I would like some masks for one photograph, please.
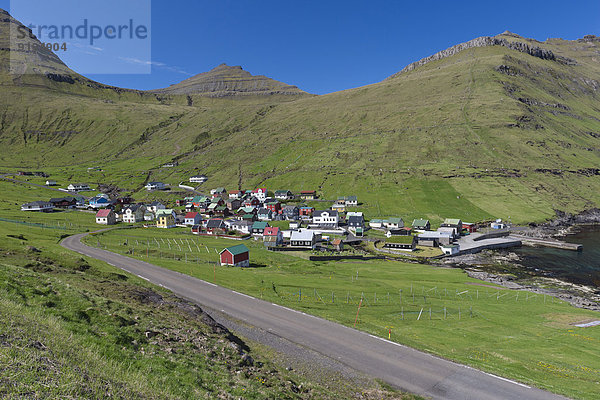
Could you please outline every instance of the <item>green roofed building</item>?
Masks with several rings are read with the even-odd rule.
[[[262,235],[265,229],[269,226],[268,222],[262,221],[255,221],[251,228],[251,233],[254,234],[258,235]]]
[[[430,230],[431,227],[430,224],[429,220],[421,219],[415,219],[414,221],[413,219],[412,228],[415,230]]]
[[[249,267],[249,251],[247,247],[243,244],[238,245],[226,248],[219,253],[220,257],[220,261],[221,265],[230,265],[240,267]]]
[[[394,218],[389,218],[383,221],[383,224],[386,228],[391,229],[403,228],[404,226],[404,222],[402,218],[396,217],[392,217]]]
[[[456,228],[458,232],[461,232],[462,230],[462,221],[459,219],[454,219],[448,218],[444,220],[444,221],[441,225],[441,227],[449,227]]]
[[[369,226],[372,228],[382,228],[383,224],[383,220],[379,219],[371,219],[369,222]]]
[[[252,213],[247,213],[242,215],[242,220],[247,221],[252,221],[252,222],[256,221],[257,217],[256,214]]]
[[[411,235],[404,236],[392,236],[389,238],[387,238],[384,244],[383,248],[406,250],[411,251],[415,249],[417,241],[416,237]]]

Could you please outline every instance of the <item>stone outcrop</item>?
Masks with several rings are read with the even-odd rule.
[[[483,36],[451,47],[415,62],[408,65],[403,69],[397,73],[392,75],[387,79],[392,79],[402,74],[413,70],[430,62],[440,60],[454,55],[462,51],[472,48],[495,46],[501,46],[533,56],[541,59],[555,61],[571,65],[577,64],[574,60],[564,57],[555,55],[552,51],[536,46],[532,46],[526,43],[513,41],[509,41],[505,38],[497,37]],[[504,33],[503,36],[520,37],[517,35],[508,33]]]

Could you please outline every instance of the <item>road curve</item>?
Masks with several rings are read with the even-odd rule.
[[[557,395],[430,355],[327,320],[312,316],[239,293],[190,276],[118,254],[84,245],[79,240],[88,233],[71,236],[62,241],[61,246],[87,256],[101,260],[167,289],[202,306],[220,311],[255,327],[277,335],[339,361],[358,371],[364,372],[406,391],[435,399],[450,399],[497,400],[501,399],[540,400],[566,399]]]

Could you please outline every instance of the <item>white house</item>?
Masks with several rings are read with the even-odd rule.
[[[253,222],[249,221],[241,220],[234,220],[230,222],[230,229],[246,234],[250,233]]]
[[[52,204],[52,203],[45,201],[33,201],[35,202],[26,203],[21,206],[21,210],[24,211],[38,211],[45,212],[52,211],[54,208]]]
[[[76,184],[71,183],[73,184],[69,184],[69,185],[67,188],[68,191],[87,191],[91,190],[88,184],[74,183]]]
[[[184,224],[189,226],[198,225],[201,223],[202,219],[200,213],[196,212],[187,212],[184,219]]]
[[[390,229],[394,229],[403,228],[404,226],[404,222],[402,218],[397,218],[393,217],[395,218],[389,218],[385,220],[382,221],[382,224],[385,228]]]
[[[363,212],[351,211],[346,213],[346,217],[348,218],[352,216],[362,217],[364,218]]]
[[[264,188],[253,189],[251,195],[255,197],[260,201],[263,202],[266,200],[267,196],[267,190],[268,189]]]
[[[491,223],[490,226],[493,229],[504,229],[506,228],[506,224],[503,223],[501,219],[497,219],[497,220]]]
[[[157,201],[154,201],[148,205],[146,205],[146,209],[149,211],[150,211],[155,214],[156,214],[158,210],[162,210],[166,209],[166,206],[161,203]]]
[[[124,209],[121,215],[121,218],[124,223],[135,223],[144,220],[144,214],[146,210],[145,206],[141,205],[131,205]]]
[[[457,244],[451,244],[447,245],[440,245],[440,249],[442,250],[445,255],[455,255],[459,253],[460,251],[460,246]]]
[[[318,240],[318,236],[315,231],[306,229],[300,229],[296,231],[291,231],[290,240],[290,247],[310,248],[314,249]]]
[[[58,183],[54,180],[47,180],[45,184],[47,186],[56,186],[57,184]]]
[[[275,199],[280,200],[289,200],[294,199],[294,194],[289,190],[276,190],[274,193]]]
[[[347,206],[356,206],[358,205],[357,196],[348,196],[345,198],[345,202]]]
[[[242,191],[238,190],[231,190],[228,194],[229,199],[239,199],[242,197],[243,193]]]
[[[337,228],[339,221],[339,215],[337,211],[331,210],[327,210],[323,211],[315,211],[313,214],[313,223],[318,225],[322,227],[333,228]]]
[[[379,219],[373,219],[369,221],[369,226],[372,228],[382,228],[383,226],[383,220]]]
[[[189,182],[194,183],[204,183],[207,179],[208,178],[204,175],[196,175],[189,178]]]
[[[456,227],[441,227],[437,229],[438,232],[442,232],[449,233],[452,237],[454,239],[459,237],[460,235],[460,233],[458,232]]]
[[[162,182],[148,182],[145,186],[145,187],[148,191],[157,190],[162,190],[166,189],[166,184],[165,184]]]
[[[99,224],[108,225],[112,225],[116,223],[116,215],[113,210],[109,209],[102,209],[97,212],[96,217],[96,223]]]
[[[300,220],[292,220],[290,221],[289,222],[289,229],[292,230],[296,230],[301,228],[301,224],[302,224]]]

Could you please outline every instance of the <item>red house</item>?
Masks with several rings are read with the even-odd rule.
[[[226,248],[220,252],[220,265],[229,265],[239,267],[249,267],[249,252],[248,248],[244,244],[238,245]]]
[[[274,202],[269,202],[265,204],[265,207],[270,210],[275,214],[277,214],[281,213],[281,203],[277,201],[272,201]]]
[[[255,197],[250,197],[252,198],[246,199],[243,203],[243,205],[247,207],[250,206],[256,206],[260,205],[260,201]]]
[[[299,215],[302,216],[312,216],[312,215],[315,210],[313,207],[308,207],[304,206],[299,208]]]
[[[463,222],[462,225],[462,229],[468,231],[466,232],[472,233],[477,231],[477,226],[473,223],[469,223]]]

